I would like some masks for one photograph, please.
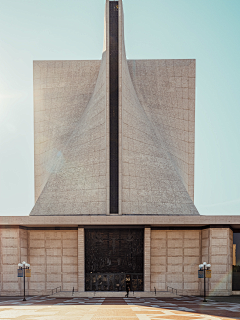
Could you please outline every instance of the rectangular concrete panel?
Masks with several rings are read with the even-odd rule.
[[[233,233],[231,229],[227,228],[210,228],[202,231],[202,262],[206,262],[211,264],[212,277],[206,281],[207,285],[207,290],[208,294],[216,296],[219,295],[219,296],[230,295],[232,291],[232,269]],[[203,292],[203,284],[201,281],[201,292]]]
[[[200,259],[198,258],[201,251],[201,243],[200,238],[201,234],[201,230],[193,231],[183,231],[185,230],[177,231],[151,230],[151,290],[165,290],[169,287],[176,289],[181,294],[199,294],[198,281],[199,283],[197,272]],[[193,248],[192,241],[194,241],[195,247]]]

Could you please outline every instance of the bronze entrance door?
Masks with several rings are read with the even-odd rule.
[[[123,273],[107,273],[103,274],[97,273],[91,273],[86,275],[86,291],[125,291],[126,286],[125,285],[125,274]]]
[[[126,291],[126,285],[130,286],[131,291],[142,291],[143,289],[143,275],[141,274],[136,274],[114,273],[107,273],[103,274],[97,273],[91,273],[86,275],[86,291]]]
[[[94,229],[85,229],[85,291],[126,291],[126,281],[130,288],[131,291],[143,291],[143,229],[141,228],[105,228]]]

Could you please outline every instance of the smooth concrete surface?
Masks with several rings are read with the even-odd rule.
[[[107,216],[83,215],[76,216],[71,216],[0,216],[0,226],[5,226],[47,227],[77,227],[80,225],[85,226],[89,225],[110,226],[138,225],[160,227],[184,227],[188,228],[199,227],[206,227],[211,225],[222,226],[228,226],[232,228],[240,228],[240,216],[205,216],[201,215],[197,216],[177,216],[177,217],[153,215],[146,216],[142,215],[124,215],[120,216],[116,215]]]

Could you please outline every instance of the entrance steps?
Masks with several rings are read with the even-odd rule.
[[[87,298],[125,298],[126,292],[124,291],[117,292],[115,291],[95,291],[97,292],[89,291],[81,292],[75,291],[73,294],[72,291],[61,291],[51,295],[51,297],[60,298],[73,298],[71,297],[78,298]],[[166,297],[176,297],[178,296],[174,293],[167,291],[157,291],[155,296],[155,291],[140,291],[136,292],[129,292],[129,298],[145,298]]]

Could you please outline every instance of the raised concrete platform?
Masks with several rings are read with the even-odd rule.
[[[75,291],[73,294],[71,291],[62,291],[56,293],[52,295],[50,295],[51,297],[60,298],[82,297],[95,298],[93,297],[102,298],[110,298],[108,297],[117,298],[124,298],[126,294],[125,290],[120,292],[112,291],[100,291],[96,292],[90,291],[85,291],[79,292]],[[139,292],[129,292],[129,298],[141,298],[168,297],[176,297],[178,296],[174,293],[167,291],[159,291],[155,293],[151,291],[149,292],[141,292],[137,291]]]

